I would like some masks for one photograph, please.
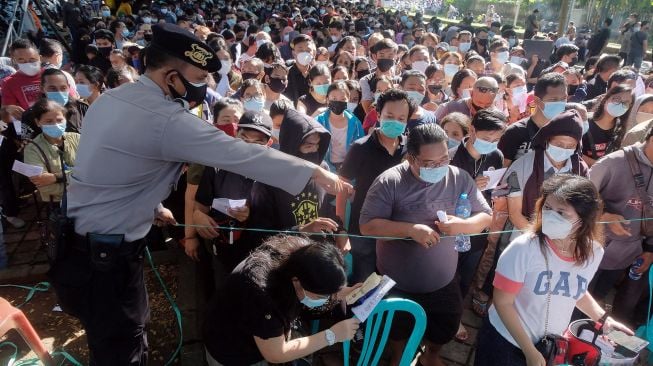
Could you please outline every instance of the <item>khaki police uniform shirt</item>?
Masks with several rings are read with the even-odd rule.
[[[227,170],[285,190],[295,195],[304,188],[316,168],[314,164],[285,154],[270,148],[235,139],[201,120],[164,95],[160,87],[143,74],[138,82],[121,86],[102,95],[89,109],[84,119],[84,132],[81,138],[75,167],[69,187],[69,216],[75,219],[75,232],[84,235],[89,232],[104,234],[125,234],[126,242],[143,238],[150,229],[157,209],[176,184],[182,171],[182,162],[192,162]]]

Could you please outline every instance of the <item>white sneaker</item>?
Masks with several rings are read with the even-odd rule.
[[[6,218],[7,222],[17,229],[21,229],[21,228],[25,227],[26,223],[25,221],[17,217],[11,217],[7,216]]]

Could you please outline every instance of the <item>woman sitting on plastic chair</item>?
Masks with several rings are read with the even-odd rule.
[[[325,347],[353,338],[359,326],[359,321],[354,318],[341,321],[324,331],[305,337],[290,340],[290,332],[302,311],[327,307],[328,303],[336,303],[344,299],[355,287],[346,287],[346,276],[343,258],[337,247],[329,243],[317,243],[305,237],[279,235],[270,238],[246,259],[227,277],[225,285],[216,295],[209,305],[204,335],[208,366],[225,365],[264,365],[268,363],[284,363],[303,358]]]
[[[575,306],[596,322],[606,313],[587,291],[588,286],[598,267],[604,252],[601,244],[596,241],[600,236],[600,228],[597,222],[601,214],[602,204],[598,193],[591,181],[582,177],[564,174],[550,177],[542,184],[542,196],[538,199],[535,209],[536,217],[531,230],[513,240],[499,258],[494,281],[494,302],[489,311],[489,319],[479,332],[475,366],[511,366],[515,365],[546,366],[546,361],[536,348],[534,344],[547,334],[562,335],[566,330]],[[604,325],[604,330],[616,329],[632,334],[628,328],[608,317]]]

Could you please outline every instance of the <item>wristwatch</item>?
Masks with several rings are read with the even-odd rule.
[[[326,329],[325,334],[326,340],[329,346],[331,346],[335,344],[336,342],[336,337],[334,332],[330,329]]]

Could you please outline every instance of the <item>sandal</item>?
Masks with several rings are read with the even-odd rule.
[[[455,339],[460,342],[464,342],[468,340],[469,335],[467,330],[461,322],[459,325],[458,331],[457,332],[455,336]]]
[[[484,317],[488,315],[489,302],[489,298],[486,294],[481,291],[477,291],[472,297],[472,309],[475,314],[480,317]]]

